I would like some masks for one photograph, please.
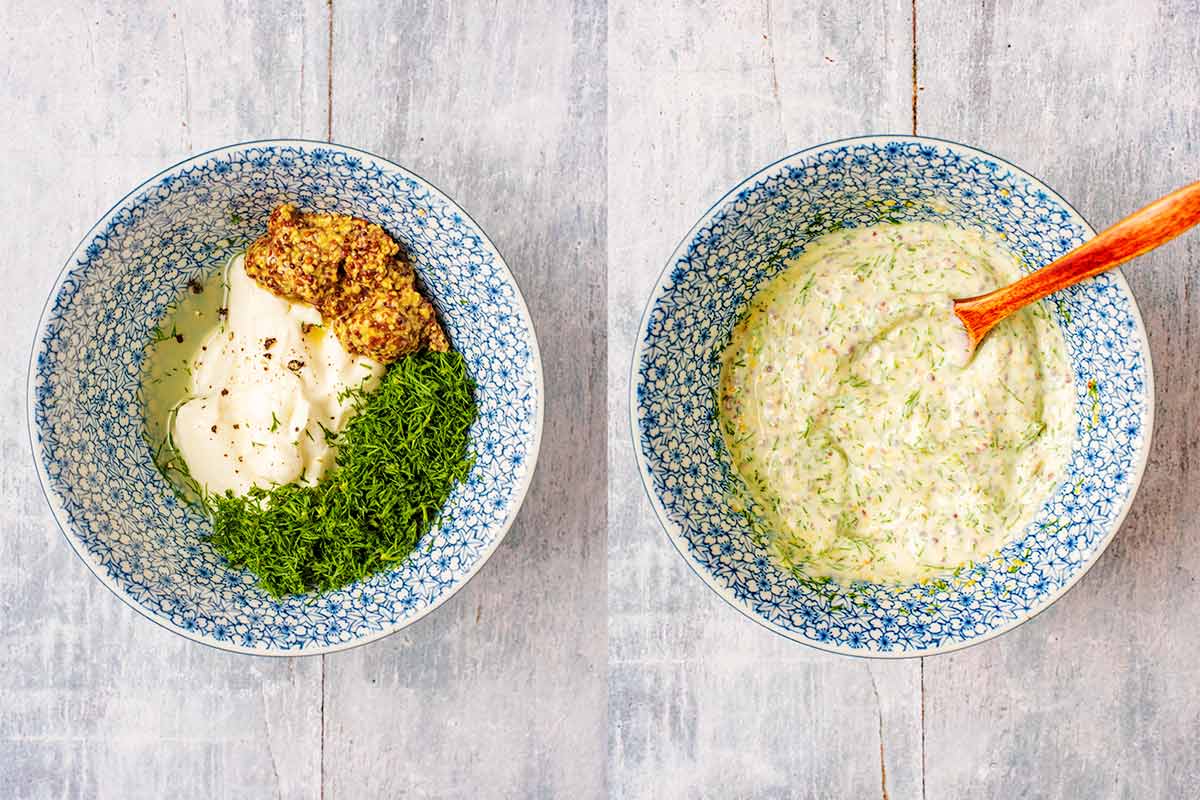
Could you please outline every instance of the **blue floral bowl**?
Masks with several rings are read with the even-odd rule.
[[[737,480],[716,423],[714,397],[719,378],[718,356],[739,312],[760,287],[782,268],[778,254],[792,251],[837,225],[862,226],[882,221],[939,221],[999,233],[1027,265],[1043,266],[1095,234],[1087,222],[1058,195],[1029,174],[987,153],[949,142],[908,136],[876,136],[845,140],[801,151],[759,171],[723,197],[692,229],[669,260],[644,313],[633,360],[631,417],[638,462],[651,501],[672,542],[701,578],[725,600],[752,619],[789,638],[832,652],[873,657],[915,656],[955,650],[1010,630],[1060,598],[1100,556],[1125,517],[1146,464],[1152,427],[1153,393],[1149,345],[1135,302],[1121,274],[1113,271],[1047,299],[1065,336],[1075,378],[1077,434],[1066,477],[1024,533],[989,560],[942,579],[902,586],[838,583],[799,579],[776,565],[727,501],[729,481]]]
[[[151,178],[127,195],[91,229],[67,262],[43,312],[33,350],[29,381],[29,422],[35,461],[52,512],[73,548],[104,585],[146,617],[190,639],[237,652],[294,655],[334,651],[377,639],[412,623],[443,603],[481,568],[510,527],[530,483],[537,456],[543,416],[542,374],[534,330],[518,288],[498,251],[465,212],[429,183],[385,159],[338,145],[301,141],[262,141],[231,146],[195,156]],[[379,223],[404,245],[477,384],[479,416],[470,434],[475,467],[449,498],[441,521],[398,568],[326,594],[274,599],[258,588],[251,573],[230,568],[208,543],[209,521],[196,509],[177,500],[152,462],[139,393],[144,351],[157,324],[192,278],[201,278],[263,232],[269,211],[285,200],[307,209],[355,214]]]

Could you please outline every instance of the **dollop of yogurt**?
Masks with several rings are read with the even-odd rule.
[[[171,436],[193,479],[210,492],[244,494],[254,485],[265,489],[294,482],[316,483],[335,460],[335,446],[327,437],[342,430],[355,409],[345,391],[354,388],[374,389],[386,369],[375,360],[347,353],[335,335],[324,326],[320,313],[309,305],[290,302],[259,286],[244,270],[244,256],[238,256],[228,265],[223,320],[199,347],[191,365],[190,397],[175,410]]]

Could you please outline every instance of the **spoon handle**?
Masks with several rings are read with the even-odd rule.
[[[1163,244],[1200,222],[1200,182],[1196,182],[1168,194],[1118,222],[1082,245],[1041,269],[1026,275],[1012,284],[982,295],[955,301],[954,311],[964,324],[974,346],[999,321],[1019,309],[1056,291],[1108,270]]]

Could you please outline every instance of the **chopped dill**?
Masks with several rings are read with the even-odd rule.
[[[1072,320],[1071,314],[1065,303],[1062,299],[1058,299],[1057,302],[1058,311],[1066,323],[1070,324]]]
[[[1045,422],[1040,420],[1034,422],[1030,425],[1017,448],[1019,450],[1023,450],[1041,437],[1047,427]]]
[[[335,444],[338,434],[330,429],[319,420],[317,420],[317,424],[322,430],[325,441],[329,444]]]
[[[810,274],[807,280],[800,290],[798,297],[802,305],[806,304],[808,300],[810,290],[815,279],[815,274]]]
[[[179,340],[180,335],[173,320],[169,333],[161,325],[155,328],[151,334],[151,344],[157,344],[172,339]],[[172,313],[174,309],[168,308],[168,314]]]
[[[1087,381],[1087,394],[1091,401],[1091,410],[1090,419],[1088,425],[1089,430],[1093,428],[1099,424],[1100,410],[1100,396],[1097,382],[1093,377]]]
[[[235,567],[249,569],[258,576],[261,586],[274,596],[333,590],[399,564],[437,520],[453,487],[467,476],[474,460],[468,450],[469,430],[477,415],[473,385],[461,354],[424,352],[392,364],[374,393],[356,387],[349,394],[358,412],[336,436],[339,447],[334,468],[316,485],[286,484],[269,490],[255,487],[246,495],[205,496],[204,503],[213,521],[212,545]],[[327,440],[335,435],[325,428]]]
[[[1024,406],[1024,399],[1023,401],[1001,377],[998,381],[1005,392],[1020,404]]]

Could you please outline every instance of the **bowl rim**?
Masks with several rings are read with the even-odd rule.
[[[26,421],[31,451],[41,490],[57,526],[75,554],[107,589],[144,618],[184,638],[225,652],[273,658],[301,658],[345,651],[385,638],[425,618],[452,598],[472,580],[496,551],[517,518],[531,485],[540,451],[545,412],[545,392],[543,370],[536,328],[519,284],[502,253],[478,222],[457,202],[432,182],[393,161],[363,149],[324,140],[297,138],[273,138],[249,140],[220,146],[189,155],[140,182],[117,201],[87,231],[73,249],[55,279],[40,313],[34,335],[26,379]],[[461,578],[437,600],[411,617],[384,626],[382,630],[343,643],[286,649],[271,644],[265,648],[249,647],[186,630],[155,614],[138,603],[85,552],[64,512],[60,500],[50,487],[41,448],[36,439],[34,380],[38,355],[42,350],[49,310],[61,290],[64,279],[82,251],[100,229],[134,197],[166,176],[190,164],[222,154],[242,151],[256,146],[265,147],[293,147],[304,150],[328,149],[371,160],[388,172],[400,174],[419,183],[433,195],[445,201],[477,229],[483,242],[493,251],[501,269],[513,286],[515,305],[529,329],[533,384],[537,396],[530,450],[509,502],[511,510],[491,542]]]
[[[871,660],[897,660],[927,657],[959,651],[996,638],[1035,618],[1057,602],[1087,574],[1105,552],[1127,517],[1141,484],[1148,461],[1154,430],[1155,394],[1152,356],[1147,333],[1136,298],[1119,268],[1109,271],[1118,286],[1129,298],[1131,314],[1135,322],[1134,338],[1146,364],[1145,399],[1145,434],[1131,474],[1131,487],[1113,523],[1072,577],[1040,602],[1038,607],[1025,615],[973,638],[929,648],[900,651],[878,651],[817,642],[766,620],[738,602],[729,590],[707,571],[701,569],[689,555],[653,488],[647,461],[639,436],[638,369],[646,349],[646,332],[650,313],[661,295],[670,272],[697,234],[730,199],[787,163],[834,147],[891,142],[910,144],[930,143],[971,156],[991,159],[1047,192],[1085,232],[1084,241],[1094,237],[1097,231],[1065,198],[1045,182],[1007,160],[982,149],[944,138],[919,135],[881,133],[840,138],[795,151],[761,167],[727,191],[706,210],[673,250],[651,290],[636,330],[629,375],[629,422],[634,453],[643,488],[661,527],[675,549],[696,575],[725,602],[756,623],[780,636],[818,650],[839,655]]]

